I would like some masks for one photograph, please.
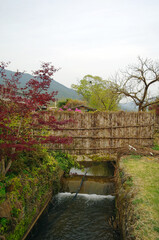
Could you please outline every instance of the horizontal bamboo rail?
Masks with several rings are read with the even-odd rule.
[[[112,136],[108,137],[104,137],[92,136],[73,136],[74,139],[77,138],[81,139],[79,138],[84,139],[153,139],[153,137],[110,137]]]
[[[135,125],[121,126],[108,126],[100,127],[86,128],[62,128],[62,130],[89,130],[87,131],[91,130],[89,131],[94,130],[100,130],[105,129],[120,128],[128,128],[132,127],[136,128],[141,127],[150,127],[155,125],[153,124],[149,125]]]

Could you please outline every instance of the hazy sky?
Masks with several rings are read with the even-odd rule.
[[[0,61],[11,61],[10,70],[25,70],[30,73],[34,70],[38,69],[42,61],[52,62],[55,67],[62,69],[55,74],[54,79],[65,86],[70,87],[72,83],[77,83],[84,75],[88,74],[97,75],[106,78],[115,73],[119,68],[123,68],[132,63],[136,62],[138,56],[151,58],[155,60],[159,60],[159,0],[13,0],[0,0]]]

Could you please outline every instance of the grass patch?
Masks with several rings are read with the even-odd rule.
[[[125,173],[132,177],[126,181],[127,186],[134,188],[136,193],[132,201],[134,207],[134,211],[136,216],[136,220],[133,227],[135,233],[136,239],[149,240],[157,240],[159,237],[159,164],[154,157],[151,161],[146,157],[136,156],[132,155],[127,157],[122,160],[121,164],[124,169]]]
[[[155,225],[154,230],[159,233],[159,227],[156,227]]]
[[[159,151],[159,145],[155,145],[151,148],[154,150],[155,150]]]
[[[133,181],[131,177],[130,177],[126,180],[125,184],[126,182],[126,185],[130,187],[133,186]]]
[[[131,158],[134,159],[141,159],[141,155],[131,155]]]
[[[137,199],[138,198],[135,199],[131,202],[135,205],[143,203],[145,201],[141,198]]]

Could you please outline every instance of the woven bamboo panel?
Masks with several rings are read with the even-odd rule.
[[[57,120],[73,120],[69,124],[65,125],[63,130],[52,131],[51,134],[58,136],[69,136],[73,138],[72,144],[65,146],[67,145],[57,144],[49,147],[56,150],[60,149],[68,152],[72,154],[88,154],[107,153],[111,151],[115,152],[116,150],[129,145],[136,146],[151,146],[153,143],[153,135],[155,123],[155,115],[151,113],[143,112],[95,112],[90,113],[68,112],[49,112],[56,117]]]

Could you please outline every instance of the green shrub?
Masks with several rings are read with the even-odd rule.
[[[1,182],[0,182],[0,199],[3,198],[5,198],[6,192],[5,187],[5,183]]]
[[[52,155],[56,160],[60,168],[67,173],[69,173],[69,170],[73,167],[79,168],[79,165],[76,160],[75,157],[72,156],[68,154],[58,151],[59,152],[52,152]]]
[[[3,217],[4,218],[0,218],[0,234],[3,234],[8,228],[8,224],[9,226],[10,221]]]

